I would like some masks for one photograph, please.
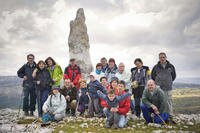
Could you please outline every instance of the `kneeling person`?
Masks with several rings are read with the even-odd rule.
[[[64,96],[63,95],[59,93],[59,86],[52,86],[52,94],[50,95],[49,96],[45,103],[44,102],[43,109],[43,124],[44,124],[48,121],[58,121],[62,120],[63,117],[64,119],[66,107],[66,101]]]
[[[64,80],[64,85],[61,89],[60,91],[63,96],[65,97],[67,106],[66,109],[66,113],[69,114],[70,114],[70,110],[71,111],[71,115],[73,116],[75,115],[76,103],[77,105],[76,96],[77,90],[75,86],[72,84],[71,83],[70,79],[68,78]]]
[[[158,124],[163,124],[163,119],[165,122],[168,118],[168,115],[166,111],[165,113],[165,99],[164,92],[158,87],[156,87],[155,82],[153,80],[149,80],[147,83],[147,89],[145,89],[143,94],[142,99],[143,105],[142,103],[141,107],[143,114],[145,120],[146,120],[145,124],[147,124],[151,122],[160,123]],[[150,114],[153,113],[154,115],[153,119]]]

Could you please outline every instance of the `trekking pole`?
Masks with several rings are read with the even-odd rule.
[[[22,90],[20,102],[19,107],[18,116],[19,116],[22,103],[24,94],[24,88],[22,88]]]
[[[166,127],[167,125],[163,119],[159,114],[157,114],[158,116],[164,124],[165,127],[168,128]]]
[[[80,100],[80,96],[75,110],[75,117],[77,112],[77,111]],[[80,92],[81,94],[81,90],[80,88]]]

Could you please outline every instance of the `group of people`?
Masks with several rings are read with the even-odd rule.
[[[128,72],[125,69],[125,64],[121,62],[116,66],[115,59],[111,58],[107,61],[105,57],[101,58],[100,63],[97,63],[96,68],[89,76],[89,80],[83,79],[81,75],[81,69],[76,63],[76,59],[70,59],[69,64],[65,69],[64,74],[58,63],[55,62],[53,58],[49,57],[44,61],[40,60],[37,64],[34,61],[35,58],[33,54],[26,55],[28,62],[17,71],[18,77],[23,78],[23,90],[24,94],[23,105],[23,110],[26,116],[29,115],[33,116],[34,115],[36,100],[37,98],[38,112],[38,116],[43,118],[43,123],[50,121],[58,121],[65,117],[65,114],[69,114],[76,117],[78,111],[81,116],[85,116],[85,111],[88,110],[86,117],[106,117],[106,128],[114,127],[115,129],[124,127],[127,123],[127,114],[130,110],[132,114],[140,118],[142,112],[146,124],[153,122],[162,124],[170,121],[176,123],[173,119],[172,96],[172,84],[176,77],[176,72],[174,67],[167,59],[166,53],[159,53],[159,62],[155,65],[151,72],[148,66],[144,66],[142,61],[139,57],[134,60],[135,67]],[[61,81],[62,77],[64,81],[64,86],[61,86]]]

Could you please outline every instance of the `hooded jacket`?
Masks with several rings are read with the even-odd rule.
[[[100,81],[95,80],[94,82],[90,81],[89,86],[89,94],[92,99],[96,99],[99,98],[97,92],[99,90],[103,92],[103,93],[107,93],[106,92],[105,88],[101,85],[102,84],[98,82]]]

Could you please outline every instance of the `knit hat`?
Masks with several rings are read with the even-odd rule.
[[[52,90],[57,89],[58,89],[59,91],[60,87],[59,85],[53,85],[52,88]]]
[[[116,77],[112,77],[111,80],[110,85],[113,81],[117,81],[117,84],[119,79]]]

